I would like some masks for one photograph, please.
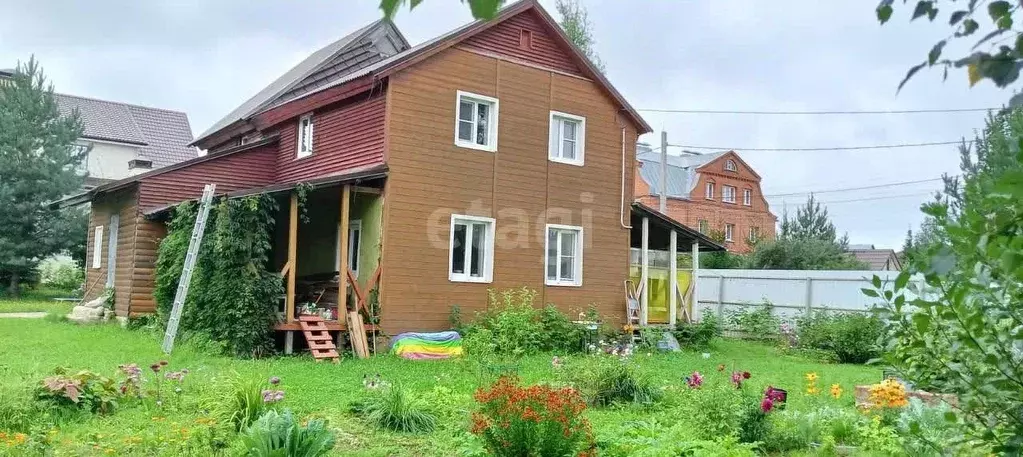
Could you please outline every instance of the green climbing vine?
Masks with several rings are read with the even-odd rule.
[[[280,275],[268,270],[277,205],[273,198],[265,194],[237,199],[221,199],[212,206],[194,271],[180,326],[181,333],[202,335],[223,348],[226,353],[241,357],[260,357],[273,352],[272,340],[277,298],[284,293]],[[193,203],[184,203],[175,209],[167,234],[159,247],[157,263],[155,295],[160,315],[166,319],[171,307],[195,218],[196,208]]]
[[[297,197],[299,219],[304,224],[309,222],[307,201],[309,192],[314,188],[310,183],[301,182],[296,184],[294,191]]]

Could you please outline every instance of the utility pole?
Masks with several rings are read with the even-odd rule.
[[[661,131],[661,138],[660,185],[659,211],[663,214],[666,214],[667,194],[667,163],[668,157],[667,150],[668,144],[666,131]]]

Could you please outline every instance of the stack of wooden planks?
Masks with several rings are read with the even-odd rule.
[[[304,315],[299,317],[299,323],[312,355],[317,362],[328,359],[338,363],[340,357],[337,351],[337,349],[321,316]]]
[[[356,356],[360,358],[368,358],[370,354],[366,337],[366,330],[361,315],[356,311],[348,312],[347,319],[347,326],[353,350]]]

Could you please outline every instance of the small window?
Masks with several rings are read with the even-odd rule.
[[[730,159],[725,162],[725,167],[724,167],[726,171],[730,171],[734,172],[737,171],[737,167],[735,162]]]
[[[521,29],[520,32],[519,43],[519,47],[524,50],[532,50],[533,46],[533,35],[531,30]]]
[[[722,191],[722,201],[728,203],[736,203],[736,188],[732,186],[723,186]]]
[[[584,117],[554,111],[550,112],[550,131],[549,160],[574,165],[583,165],[585,144],[585,121]]]
[[[103,226],[101,225],[95,227],[94,232],[92,259],[92,268],[96,269],[101,268],[102,242],[103,238]]]
[[[748,240],[751,242],[756,242],[759,238],[759,227],[751,226],[749,229]]]
[[[547,224],[546,229],[546,257],[545,262],[546,284],[553,286],[582,286],[582,249],[583,227]]]
[[[729,242],[733,241],[734,228],[735,228],[734,224],[725,224],[725,241]]]
[[[362,224],[361,220],[353,220],[349,222],[348,247],[348,267],[353,273],[357,277],[359,273],[359,269],[361,242]],[[340,272],[340,249],[335,249],[336,265],[336,269]],[[336,242],[339,247],[341,242],[340,231]]]
[[[752,190],[750,189],[744,189],[743,200],[743,204],[746,206],[751,206],[752,194]]]
[[[457,113],[455,129],[455,142],[457,146],[496,152],[497,139],[498,107],[498,100],[495,98],[459,91],[457,91]]]
[[[706,220],[702,220],[702,219],[698,221],[698,229],[700,233],[705,234],[708,232],[708,221]]]
[[[714,184],[713,182],[710,182],[706,183],[705,191],[705,195],[706,199],[714,199]]]
[[[494,219],[482,217],[458,215],[452,215],[450,242],[449,271],[449,280],[460,282],[491,282],[492,278],[494,242]]]
[[[313,118],[311,113],[303,116],[299,119],[297,144],[298,142],[297,158],[303,158],[309,156],[313,153]]]

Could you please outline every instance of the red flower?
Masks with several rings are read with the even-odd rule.
[[[770,398],[765,397],[761,403],[761,409],[764,413],[768,413],[769,412],[773,409],[774,403]]]
[[[745,372],[742,372],[742,378],[745,379],[750,379],[751,377],[751,373],[747,371],[743,371]]]

